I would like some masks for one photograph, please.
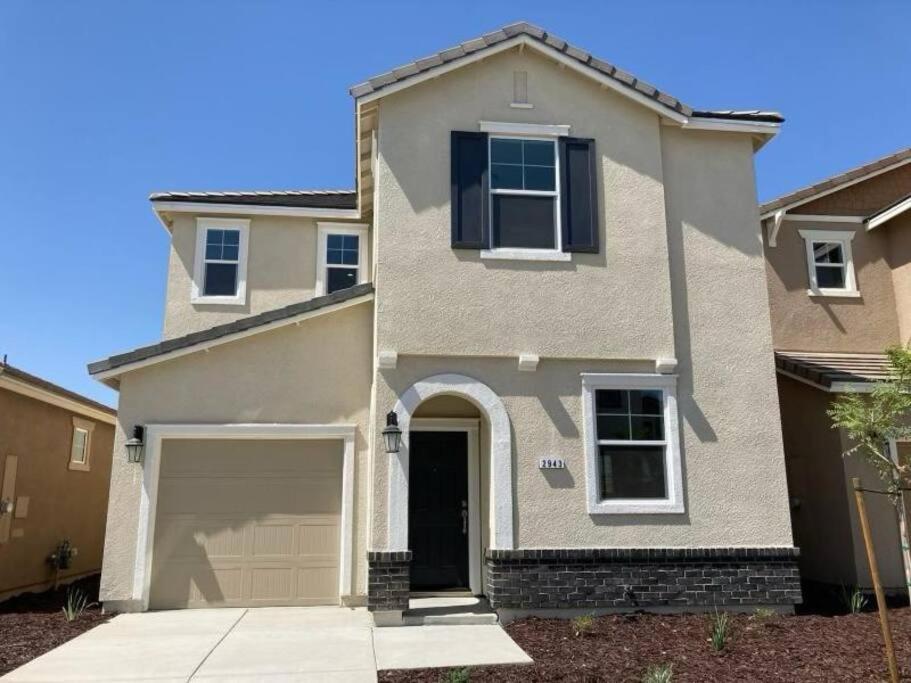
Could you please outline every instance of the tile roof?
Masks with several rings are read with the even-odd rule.
[[[903,162],[911,160],[911,148],[906,148],[823,180],[774,199],[760,205],[760,214],[765,214],[798,203],[804,203],[825,192],[833,190],[866,176]]]
[[[789,352],[776,351],[775,355],[776,367],[779,371],[804,379],[823,388],[831,390],[833,383],[870,383],[889,379],[891,368],[888,358],[885,354],[829,353]]]
[[[108,406],[31,374],[4,362],[0,360],[0,375],[8,376],[35,387],[109,414],[113,416],[116,415],[116,410]]]
[[[670,110],[685,116],[720,118],[739,120],[782,122],[783,118],[777,112],[745,111],[696,111],[678,99],[658,89],[654,86],[602,60],[535,25],[525,22],[517,22],[421,59],[411,62],[369,79],[350,88],[349,93],[356,98],[376,93],[392,85],[433,70],[446,64],[519,36],[526,36],[557,51],[600,74],[608,77],[630,90],[654,100]]]
[[[93,375],[195,346],[199,344],[243,332],[351,300],[368,294],[372,294],[374,290],[372,284],[366,283],[308,300],[240,319],[186,335],[139,348],[88,364],[88,373]]]
[[[267,206],[284,206],[316,208],[356,209],[356,192],[352,190],[286,190],[282,191],[222,191],[198,192],[180,191],[152,193],[148,198],[153,202],[181,202]]]

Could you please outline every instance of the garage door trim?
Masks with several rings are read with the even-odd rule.
[[[243,440],[308,439],[324,440],[337,438],[343,440],[341,527],[340,535],[339,592],[340,601],[351,594],[354,490],[354,453],[355,425],[347,424],[150,424],[146,426],[145,452],[143,464],[132,599],[138,602],[141,610],[147,610],[149,605],[153,546],[157,508],[162,442],[166,439],[239,439]]]

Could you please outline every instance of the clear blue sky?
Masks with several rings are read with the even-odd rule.
[[[105,402],[116,403],[116,394],[87,377],[85,362],[158,340],[161,330],[168,238],[148,207],[147,193],[163,189],[347,188],[353,185],[353,113],[347,87],[398,65],[517,20],[529,20],[698,107],[779,109],[788,119],[781,135],[756,156],[760,199],[765,199],[910,144],[911,3],[900,1],[729,1],[471,2],[328,2],[208,0],[81,1],[1,0],[0,11],[0,349],[15,365]]]

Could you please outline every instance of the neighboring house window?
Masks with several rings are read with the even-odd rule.
[[[585,414],[586,462],[588,505],[588,513],[658,513],[683,512],[682,483],[676,397],[676,375],[608,374],[583,374],[583,401]]]
[[[316,283],[316,296],[326,295],[367,281],[367,226],[363,224],[337,224],[320,222],[318,226],[318,249]]]
[[[73,416],[72,420],[73,424],[69,465],[70,470],[90,471],[90,462],[91,440],[94,427],[94,423]]]
[[[198,218],[195,265],[191,300],[195,303],[206,303],[236,305],[243,305],[246,300],[246,277],[248,242],[249,220],[235,219]]]
[[[810,287],[808,293],[812,296],[859,296],[855,276],[851,246],[855,233],[846,231],[800,230],[801,235],[805,241],[806,254]]]
[[[451,247],[458,249],[479,249],[481,258],[570,261],[574,252],[598,253],[600,216],[598,206],[597,158],[594,139],[569,137],[570,125],[504,123],[480,121],[480,131],[451,131],[451,174]]]
[[[491,248],[560,250],[559,191],[557,181],[557,153],[555,140],[499,137],[490,137],[490,202]]]

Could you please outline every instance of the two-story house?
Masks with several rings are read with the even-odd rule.
[[[871,392],[875,382],[890,374],[885,349],[911,340],[911,150],[905,149],[763,204],[760,209],[765,226],[764,241],[782,423],[796,543],[801,547],[801,575],[809,581],[836,586],[872,587],[850,480],[859,476],[868,488],[883,488],[874,470],[860,457],[841,457],[853,444],[843,430],[833,430],[827,410],[839,392]],[[906,591],[895,508],[887,497],[871,495],[867,504],[883,581],[888,589]],[[893,457],[911,444],[893,443]]]
[[[789,515],[752,155],[781,127],[779,114],[754,111],[700,111],[535,26],[520,22],[355,85],[356,190],[348,192],[171,192],[151,195],[152,205],[172,239],[163,341],[89,365],[92,375],[121,392],[102,593],[106,607],[116,610],[223,605],[367,604],[382,623],[396,623],[413,593],[483,595],[503,617],[529,610],[769,605],[788,610],[800,597]]]

